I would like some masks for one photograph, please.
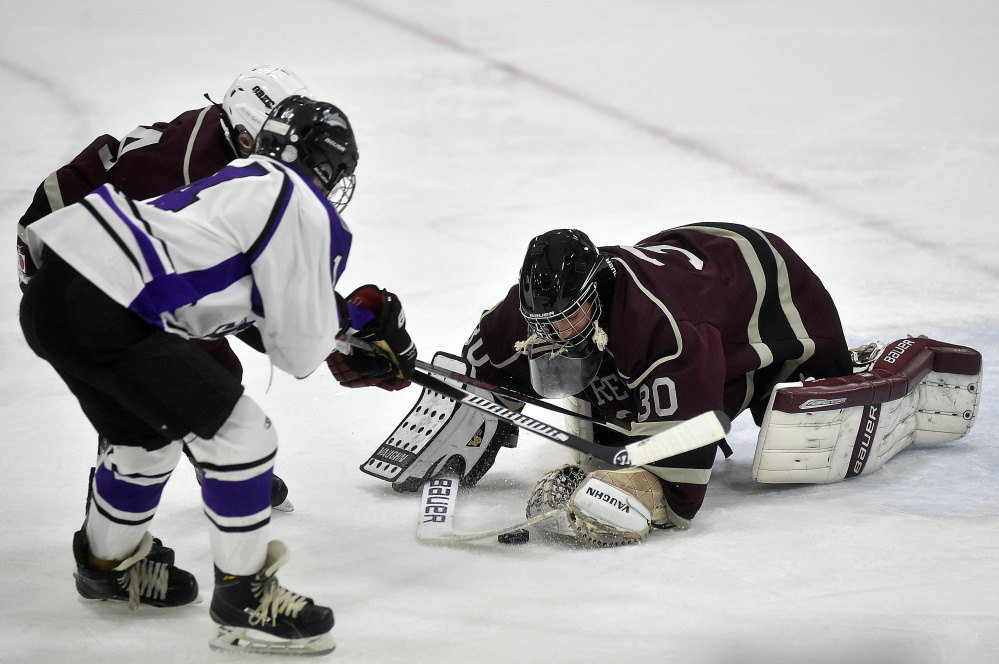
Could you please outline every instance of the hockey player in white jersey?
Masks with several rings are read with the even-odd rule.
[[[356,334],[390,351],[377,359],[354,357],[354,370],[391,382],[405,382],[414,367],[416,350],[405,329],[398,298],[384,290],[367,286],[346,301],[333,290],[344,269],[352,236],[325,196],[355,168],[359,153],[346,115],[330,104],[294,95],[279,103],[266,119],[252,156],[234,162],[214,175],[145,202],[129,199],[109,185],[29,226],[27,244],[40,270],[27,286],[21,307],[21,325],[30,347],[59,373],[98,432],[114,441],[96,470],[85,525],[73,538],[77,590],[84,598],[168,607],[188,604],[199,596],[195,577],[174,565],[174,554],[147,532],[163,490],[185,446],[205,470],[202,492],[215,565],[215,585],[209,614],[220,627],[212,647],[295,654],[331,652],[333,611],[279,585],[274,572],[288,559],[287,547],[268,538],[272,475],[278,439],[269,419],[244,393],[240,381],[187,339],[211,339],[237,333],[268,354],[275,367],[299,377],[310,374],[331,353],[338,333]]]

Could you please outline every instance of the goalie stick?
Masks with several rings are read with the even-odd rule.
[[[622,446],[608,446],[598,444],[504,407],[500,404],[461,389],[452,386],[429,374],[417,369],[410,378],[411,382],[438,393],[457,402],[490,414],[559,444],[574,449],[613,466],[624,467],[639,466],[705,446],[724,438],[730,427],[730,420],[722,411],[708,411],[678,424],[667,430]],[[338,341],[338,346],[345,342],[361,350],[373,353],[385,353],[381,348],[361,339],[347,337]]]
[[[498,386],[473,377],[419,360],[416,360],[416,366],[425,371],[465,384],[480,388],[497,395],[526,403],[566,416],[588,421],[605,426],[614,426],[625,429],[629,428],[628,423],[620,420],[609,421],[601,417],[596,417],[572,411],[546,402],[529,395],[518,392],[509,388]]]
[[[454,523],[459,482],[458,477],[450,472],[427,481],[424,485],[420,516],[417,527],[417,537],[419,541],[434,543],[465,542],[495,537],[557,517],[561,510],[552,510],[513,524],[488,527],[474,531],[457,531]]]

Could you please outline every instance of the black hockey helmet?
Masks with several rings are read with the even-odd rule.
[[[353,178],[358,159],[358,152],[354,135],[346,115],[334,105],[299,95],[292,95],[279,102],[269,114],[258,134],[254,152],[291,165],[310,178],[315,175],[332,198],[339,191],[342,199],[342,191],[349,183],[349,193],[353,191]],[[349,194],[345,201],[331,200],[340,212],[349,200]]]
[[[606,265],[606,261],[586,234],[581,231],[568,229],[558,229],[537,236],[530,242],[520,274],[520,307],[522,313],[529,323],[571,313],[584,301],[591,292],[595,294],[597,273]]]
[[[601,305],[598,289],[599,276],[611,266],[584,232],[561,228],[537,236],[530,242],[520,274],[519,284],[521,312],[528,324],[528,338],[525,343],[531,365],[532,384],[542,396],[554,398],[579,393],[598,372],[607,337],[599,327]]]

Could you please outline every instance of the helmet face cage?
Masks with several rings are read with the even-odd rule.
[[[352,198],[354,192],[356,181],[356,176],[352,172],[351,174],[340,178],[334,185],[327,196],[327,198],[338,214],[341,214]]]
[[[596,282],[592,277],[598,269],[595,265],[593,272],[587,278],[588,284],[576,299],[568,306],[557,312],[545,314],[537,314],[523,313],[528,324],[529,338],[535,339],[534,346],[537,350],[549,350],[553,353],[565,353],[570,357],[581,357],[589,354],[592,350],[595,327],[602,311]],[[589,308],[582,317],[577,313],[585,307]]]

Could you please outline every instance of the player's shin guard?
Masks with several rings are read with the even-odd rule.
[[[139,545],[157,508],[163,488],[178,462],[182,444],[176,442],[153,451],[131,446],[109,446],[93,476],[85,530],[91,553],[97,558],[107,560],[121,560],[130,555]]]
[[[250,575],[260,571],[266,557],[268,540],[268,527],[271,511],[271,485],[277,446],[277,435],[269,419],[253,401],[244,395],[239,400],[227,420],[211,439],[193,438],[187,442],[189,450],[204,470],[202,494],[210,527],[210,536],[215,564],[229,574]]]

